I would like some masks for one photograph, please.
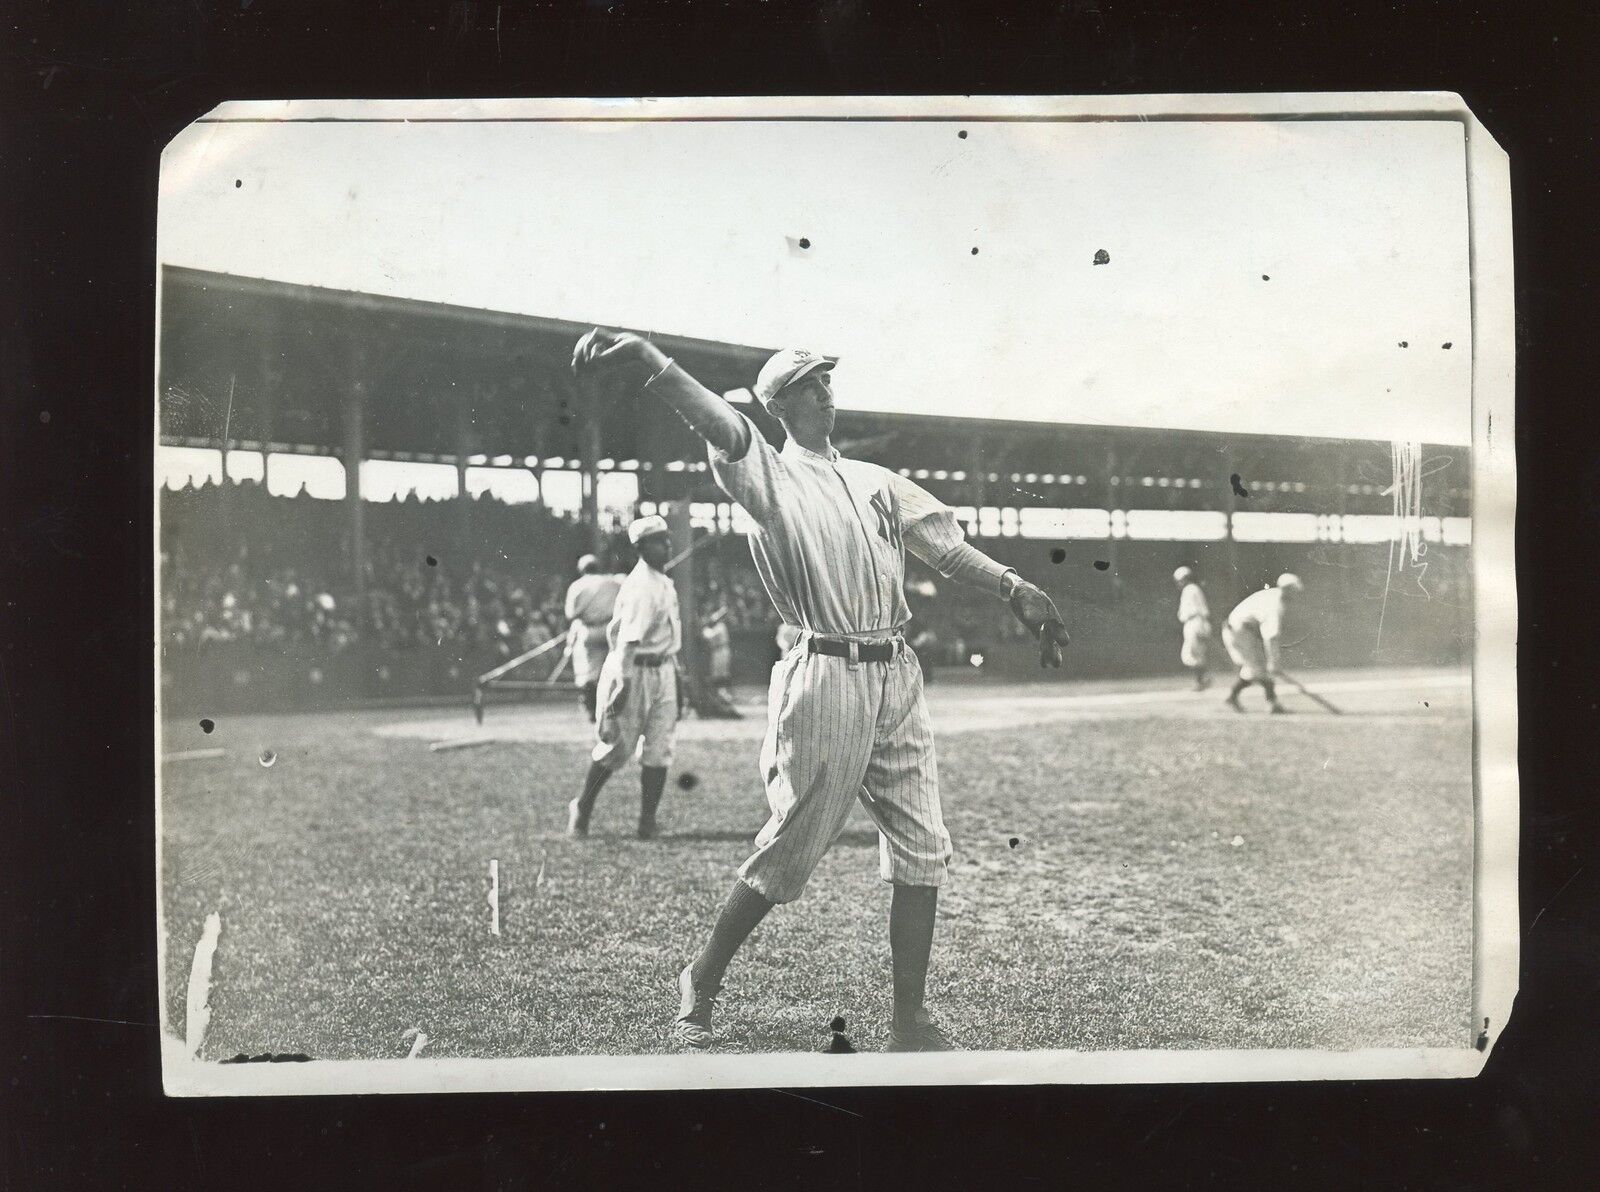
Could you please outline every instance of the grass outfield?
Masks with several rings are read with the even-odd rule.
[[[963,1044],[989,1049],[1461,1047],[1470,1040],[1472,806],[1468,691],[1456,673],[1319,676],[1348,715],[1329,717],[1299,695],[1285,699],[1299,715],[1266,717],[1253,690],[1248,717],[1226,712],[1215,689],[1201,696],[1118,683],[1018,690],[943,683],[930,689],[946,814],[956,849],[935,944],[929,999]],[[682,729],[658,842],[636,842],[637,769],[621,772],[603,794],[590,840],[564,838],[565,812],[588,760],[576,711],[548,706],[491,709],[484,731],[508,738],[484,747],[430,753],[430,739],[477,732],[465,710],[238,718],[205,735],[193,720],[165,725],[167,751],[224,747],[227,757],[166,765],[163,780],[164,899],[169,1029],[182,1035],[190,962],[208,912],[221,913],[205,1059],[271,1051],[333,1059],[403,1057],[408,1027],[427,1033],[427,1056],[497,1057],[668,1051],[677,969],[698,945],[766,814],[755,765],[761,711],[742,723],[689,721]],[[773,912],[732,965],[718,1021],[727,1051],[824,1050],[836,1014],[858,1049],[883,1047],[889,1019],[888,888],[876,878],[876,835],[859,811],[799,902]],[[488,933],[488,861],[499,860],[502,935]]]

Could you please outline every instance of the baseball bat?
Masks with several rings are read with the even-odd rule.
[[[1279,677],[1289,682],[1294,688],[1330,713],[1336,715],[1343,715],[1342,710],[1323,697],[1305,687],[1302,683],[1291,675],[1280,670]]]

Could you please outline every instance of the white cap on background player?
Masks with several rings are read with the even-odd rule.
[[[670,533],[668,524],[664,518],[658,515],[650,515],[635,520],[629,525],[628,534],[630,543],[636,545],[644,538],[652,535],[659,534],[665,535]]]
[[[1180,566],[1173,574],[1174,581],[1181,584],[1189,581],[1194,578],[1194,573],[1193,569],[1187,566]]]
[[[580,574],[587,574],[592,570],[598,570],[598,560],[596,556],[592,554],[587,554],[579,558],[577,565],[577,569]]]
[[[1276,588],[1302,592],[1304,585],[1300,578],[1292,573],[1282,573],[1276,581]]]
[[[815,371],[832,369],[835,362],[808,350],[799,348],[787,348],[777,352],[764,364],[759,373],[753,391],[763,407],[784,387]]]

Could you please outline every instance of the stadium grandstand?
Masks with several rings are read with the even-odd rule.
[[[618,392],[578,392],[567,362],[587,324],[168,267],[162,270],[158,450],[162,679],[167,709],[270,710],[367,701],[465,699],[478,675],[564,634],[561,599],[581,553],[596,552],[620,570],[632,564],[621,529],[638,512],[670,511],[691,529],[695,548],[676,568],[690,667],[699,666],[697,625],[714,607],[728,608],[739,682],[761,682],[775,655],[776,618],[750,563],[742,515],[712,483],[696,438],[666,410]],[[1466,447],[1412,446],[1411,500],[1402,507],[1393,443],[852,411],[846,391],[834,436],[842,451],[902,472],[951,505],[982,549],[1046,586],[1064,610],[1074,638],[1064,676],[1177,674],[1174,567],[1196,566],[1218,615],[1284,570],[1306,578],[1305,614],[1289,655],[1305,666],[1463,665],[1471,658],[1470,463]],[[1037,675],[1028,641],[995,604],[967,599],[914,561],[907,571],[913,635],[950,675]],[[747,394],[761,362],[780,344],[738,345],[658,335],[657,342],[697,377],[738,404],[775,442],[781,432]]]

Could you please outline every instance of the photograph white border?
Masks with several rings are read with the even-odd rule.
[[[852,1087],[856,1086],[1098,1084],[1464,1078],[1479,1075],[1513,1009],[1519,966],[1517,705],[1516,664],[1514,326],[1509,158],[1456,94],[1438,92],[1223,95],[575,99],[324,101],[225,102],[196,123],[339,121],[593,121],[914,119],[992,121],[1454,120],[1465,132],[1472,303],[1472,494],[1475,637],[1472,675],[1475,800],[1474,835],[1473,1036],[1454,1049],[953,1052],[935,1055],[797,1053],[386,1060],[220,1064],[192,1059],[167,1018],[164,912],[157,881],[158,998],[161,1011],[163,1088],[169,1097],[540,1091]],[[161,643],[155,636],[156,864],[161,866]],[[205,144],[187,139],[161,158],[165,178]],[[159,483],[151,485],[154,515],[159,528]],[[159,534],[155,535],[153,571],[159,577]],[[159,625],[159,581],[151,610]]]

